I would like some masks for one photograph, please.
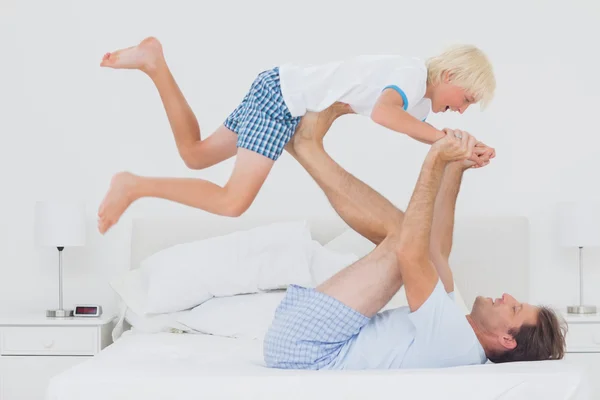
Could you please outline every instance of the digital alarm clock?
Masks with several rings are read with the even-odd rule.
[[[76,317],[99,317],[102,313],[102,307],[99,305],[76,305],[74,309],[74,313],[73,316]]]

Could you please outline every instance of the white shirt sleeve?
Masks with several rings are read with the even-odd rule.
[[[404,104],[404,110],[407,111],[418,104],[425,94],[426,90],[427,71],[416,67],[408,66],[407,67],[399,68],[393,71],[387,79],[388,83],[385,85],[383,90],[392,89],[398,92],[402,97]]]
[[[431,110],[431,102],[427,99],[422,99],[407,111],[416,118],[424,122],[425,122]]]
[[[412,367],[433,367],[440,368],[461,365],[481,364],[486,362],[485,353],[466,317],[445,289],[440,279],[429,298],[415,311],[408,314],[409,319],[412,323],[414,328],[414,340],[403,362]]]
[[[453,299],[453,294],[446,293],[443,282],[439,280],[428,299],[414,312],[409,313],[409,317],[415,328],[415,344],[422,350],[427,349],[427,352],[434,352],[439,355],[449,358],[467,351],[473,346],[473,339],[474,334],[465,316]]]

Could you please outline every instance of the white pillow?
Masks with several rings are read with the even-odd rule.
[[[130,271],[110,283],[127,305],[139,316],[147,316],[153,314],[170,313],[190,309],[214,297],[228,296],[284,288],[290,284],[311,285],[312,279],[309,266],[311,255],[311,237],[308,225],[305,221],[275,223],[230,234],[173,246],[158,252],[143,260],[139,269]]]
[[[196,332],[214,335],[234,338],[257,339],[262,340],[272,322],[276,309],[285,296],[285,291],[275,291],[255,294],[239,295],[228,297],[213,298],[199,305],[187,313],[181,313],[174,319],[179,323]]]
[[[130,309],[126,311],[125,319],[132,327],[135,332],[148,333],[171,332],[175,330],[180,331],[190,331],[186,327],[178,323],[177,320],[178,315],[183,315],[190,312],[190,310],[183,311],[174,313],[153,315],[154,316],[139,316]]]
[[[312,255],[310,267],[314,286],[318,286],[341,270],[350,265],[358,260],[358,257],[354,254],[346,252],[339,252],[322,245],[316,241],[312,241]]]
[[[371,252],[376,247],[376,245],[352,229],[348,229],[340,235],[329,242],[323,247],[338,253],[353,254],[358,258],[362,258]],[[408,306],[404,285],[392,298],[388,303],[381,311],[383,311],[404,306]],[[468,315],[469,311],[465,304],[455,281],[454,288],[455,286],[454,297],[455,301],[462,310]],[[327,274],[330,272],[317,271],[313,271],[314,275]]]
[[[234,338],[257,339],[263,339],[272,322],[276,309],[285,296],[285,291],[273,291],[263,293],[239,295],[226,297],[212,298],[189,311],[179,313],[172,319],[181,325],[189,332],[201,333]],[[333,251],[330,247],[340,250],[344,248],[343,240],[335,240],[333,246],[323,246],[317,241],[312,241],[312,253],[310,269],[313,279],[313,286],[317,286],[344,268],[358,260],[358,256],[349,252]],[[384,308],[384,310],[408,305],[403,287]],[[359,248],[368,249],[369,245],[360,242],[359,235],[346,234],[343,239],[348,240],[354,245],[359,244]],[[172,328],[172,323],[166,325]]]
[[[138,269],[128,271],[110,282],[111,286],[119,296],[124,304],[136,314],[143,316],[147,301],[147,284],[143,272]]]
[[[119,319],[115,325],[112,333],[113,341],[115,341],[123,334],[124,327],[123,323],[126,322],[131,326],[133,330],[144,333],[171,332],[174,330],[180,331],[184,331],[188,328],[176,322],[173,315],[169,314],[157,315],[143,315],[143,311],[147,300],[147,289],[141,270],[132,270],[125,274],[110,282],[111,286],[119,296],[121,301]],[[182,313],[189,312],[184,310]]]
[[[239,295],[224,297],[215,297],[195,307],[191,311],[179,314],[175,321],[196,332],[235,338],[262,339],[270,326],[276,309],[285,296],[285,291],[280,290],[262,293]],[[302,284],[307,287],[315,287],[348,265],[357,260],[356,256],[352,254],[342,254],[325,248],[318,242],[313,240],[311,244],[310,270],[312,278],[312,284]]]
[[[330,250],[340,253],[353,253],[360,259],[375,249],[376,245],[352,229],[346,229],[343,233],[325,244],[325,247]]]

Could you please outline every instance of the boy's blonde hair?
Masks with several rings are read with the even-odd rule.
[[[443,71],[447,71],[452,75],[451,80],[452,83],[468,91],[475,97],[475,101],[480,103],[482,110],[490,103],[494,95],[496,84],[495,78],[492,66],[485,54],[479,49],[472,45],[457,45],[449,48],[439,55],[430,58],[426,61],[428,72],[428,82],[435,85],[441,81]]]

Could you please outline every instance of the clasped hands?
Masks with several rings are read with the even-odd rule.
[[[480,168],[485,166],[489,164],[491,159],[495,158],[496,153],[494,148],[488,146],[482,142],[475,139],[475,144],[472,149],[470,157],[463,162],[465,167],[476,168]],[[456,129],[444,128],[442,131],[447,135],[452,135],[458,139],[462,139],[463,135],[469,135],[468,132],[462,130]]]

